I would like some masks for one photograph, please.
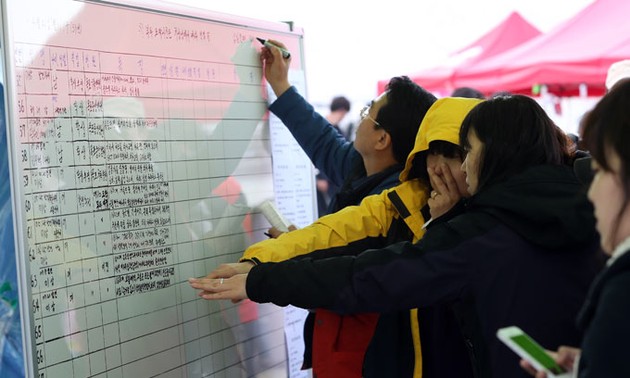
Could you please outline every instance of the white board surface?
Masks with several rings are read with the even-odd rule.
[[[222,262],[235,262],[249,244],[261,240],[268,225],[255,209],[262,201],[275,198],[280,210],[291,214],[293,223],[304,225],[313,220],[313,175],[306,155],[294,153],[290,162],[273,160],[266,91],[258,55],[257,36],[282,40],[292,52],[292,73],[304,77],[301,31],[290,31],[289,26],[149,2],[126,4],[61,0],[9,0],[2,2],[3,44],[12,183],[19,267],[21,308],[24,313],[27,377],[233,377],[262,375],[287,376],[288,369],[282,310],[246,302],[236,305],[199,300],[186,281],[188,277],[204,275]],[[278,132],[275,146],[295,143],[286,133]]]

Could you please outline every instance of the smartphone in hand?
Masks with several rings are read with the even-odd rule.
[[[546,372],[548,377],[553,378],[568,378],[572,376],[565,368],[560,365],[548,354],[546,350],[528,335],[519,328],[515,326],[502,328],[497,331],[497,337],[522,358],[526,360],[535,368]]]

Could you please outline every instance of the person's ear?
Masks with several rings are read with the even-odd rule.
[[[380,129],[381,133],[376,142],[376,144],[375,148],[378,150],[384,150],[390,147],[392,143],[391,136],[388,132],[383,129]]]

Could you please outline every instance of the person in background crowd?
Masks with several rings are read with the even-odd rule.
[[[338,130],[340,134],[341,134],[349,140],[348,135],[340,128],[340,124],[351,109],[351,104],[349,100],[344,96],[337,96],[333,98],[330,104],[330,111],[326,118],[330,124]]]
[[[476,98],[479,99],[485,99],[485,96],[478,90],[473,88],[467,87],[459,87],[461,88],[457,88],[452,92],[451,97]]]

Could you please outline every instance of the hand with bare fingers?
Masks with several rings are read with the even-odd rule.
[[[224,278],[229,278],[235,275],[240,274],[248,273],[255,264],[250,261],[243,261],[245,262],[223,264],[219,265],[216,269],[210,272],[205,278],[211,279]]]
[[[559,347],[557,352],[546,351],[559,365],[563,367],[569,372],[573,371],[576,361],[581,353],[581,350],[577,348],[565,346]],[[531,375],[537,378],[547,378],[547,374],[543,371],[539,371],[534,368],[531,363],[523,359],[520,362],[520,366]]]
[[[229,278],[189,278],[189,283],[192,288],[199,290],[198,295],[202,298],[208,300],[230,300],[235,303],[241,300],[248,298],[246,291],[246,286],[247,274],[237,274]]]
[[[288,76],[291,58],[286,59],[282,57],[282,54],[280,50],[276,48],[263,47],[261,51],[260,58],[264,68],[265,77],[267,81],[271,86],[274,92],[278,97],[290,87]],[[284,44],[278,41],[269,39],[268,42],[285,49],[286,47]]]
[[[286,232],[281,231],[274,227],[271,227],[267,232],[270,236],[272,238],[277,238],[281,235],[285,233]],[[293,225],[289,225],[288,228],[289,232],[297,229],[297,227]]]
[[[435,219],[441,216],[450,210],[462,197],[459,190],[456,182],[449,168],[446,164],[440,164],[435,169],[431,168],[427,168],[431,184],[433,188],[428,203],[430,210],[431,218]]]

